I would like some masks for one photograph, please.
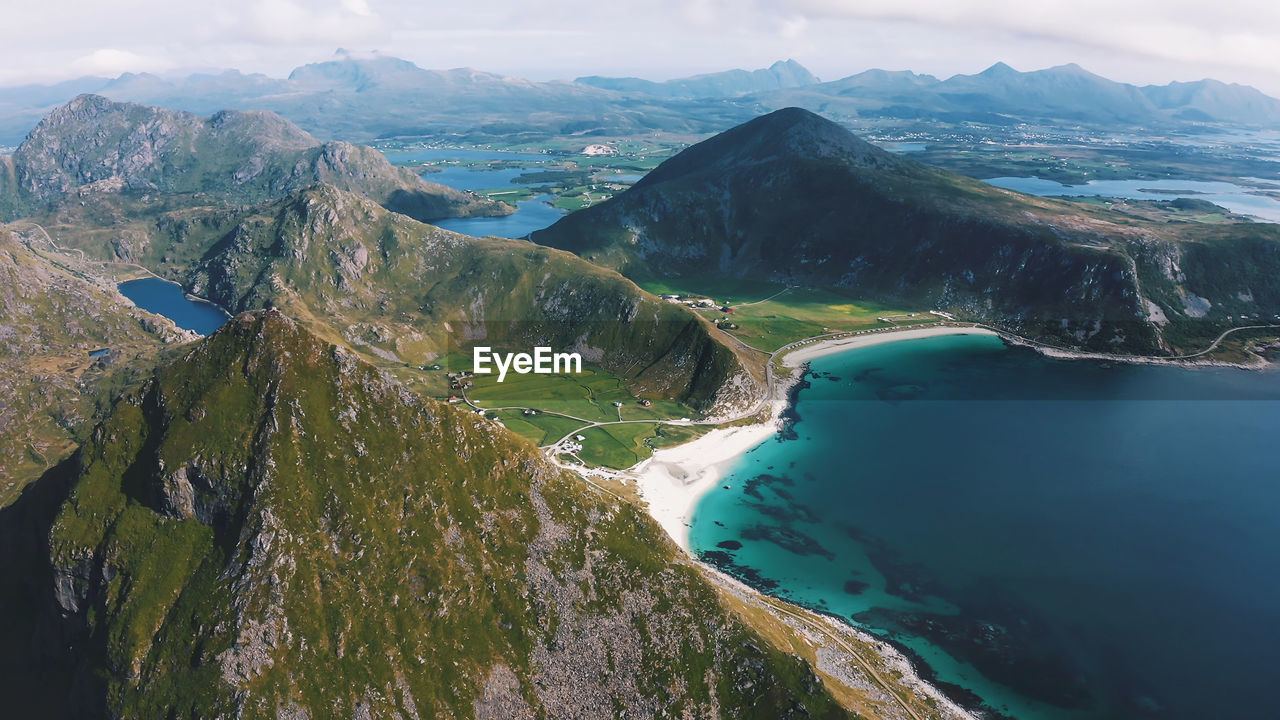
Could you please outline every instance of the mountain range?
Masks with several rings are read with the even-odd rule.
[[[424,182],[389,163],[376,150],[337,142],[317,145],[309,135],[269,112],[226,112],[204,119],[185,113],[83,96],[49,114],[12,156],[7,187],[18,191],[11,213],[23,215],[13,244],[15,294],[21,273],[90,280],[77,299],[109,292],[116,264],[138,265],[234,312],[270,308],[285,310],[322,338],[345,346],[413,383],[424,382],[423,366],[449,362],[478,343],[511,352],[542,344],[580,352],[587,361],[616,374],[638,396],[679,401],[695,412],[728,414],[753,402],[764,373],[759,360],[729,344],[693,312],[661,301],[619,275],[569,253],[498,238],[472,238],[417,221],[408,214],[508,212],[509,206]],[[89,415],[52,392],[38,395],[39,376],[22,367],[29,350],[13,354],[14,373],[33,388],[9,454],[21,459],[28,435],[64,446]],[[139,341],[113,327],[136,328],[139,312],[121,301],[93,304],[98,313],[120,306],[121,321],[82,323],[97,330],[83,338],[61,332],[39,352],[49,360],[77,355],[82,366],[91,343],[123,353]],[[28,333],[29,303],[17,297],[0,318],[11,334]],[[430,385],[414,387],[431,394],[448,394],[443,372]],[[37,452],[39,469],[60,455]],[[32,476],[26,471],[13,477],[15,489]],[[39,301],[74,306],[66,297]],[[59,329],[62,319],[37,312]],[[53,289],[29,287],[41,298]]]
[[[980,73],[940,79],[907,71],[870,70],[830,82],[821,82],[795,60],[780,61],[765,69],[728,71],[660,82],[633,78],[583,77],[573,81],[537,82],[468,69],[428,70],[389,56],[359,57],[340,51],[332,60],[304,65],[283,79],[234,71],[170,78],[141,73],[112,78],[83,78],[49,86],[0,88],[0,144],[18,145],[28,128],[55,106],[87,91],[116,99],[210,114],[222,109],[273,110],[322,138],[362,142],[381,137],[414,136],[525,139],[646,133],[707,134],[771,110],[797,105],[839,120],[878,118],[903,122],[920,119],[1005,125],[1019,122],[1052,120],[1104,127],[1167,126],[1206,122],[1262,127],[1280,121],[1280,102],[1250,87],[1210,80],[1143,86],[1114,82],[1073,65],[1021,73],[1000,62]]]

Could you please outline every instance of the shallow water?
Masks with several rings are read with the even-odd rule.
[[[814,360],[811,386],[800,391],[793,439],[771,439],[751,452],[696,509],[690,543],[720,566],[794,600],[841,616],[886,635],[924,660],[953,694],[1020,718],[1184,718],[1265,716],[1280,677],[1280,456],[1274,441],[1280,426],[1280,372],[1128,366],[1047,359],[987,336],[948,336],[889,343]]]

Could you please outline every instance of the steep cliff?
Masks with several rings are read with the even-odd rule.
[[[674,561],[674,548],[642,512],[596,493],[550,465],[531,447],[485,419],[417,397],[342,349],[323,343],[277,312],[244,314],[124,396],[71,465],[42,482],[17,526],[0,522],[0,540],[29,539],[48,556],[23,576],[49,583],[34,595],[0,591],[0,629],[8,642],[4,683],[29,683],[17,700],[48,717],[447,717],[518,718],[681,717],[802,718],[846,716],[802,661],[778,652],[730,615],[694,569]],[[4,565],[37,564],[29,555],[5,553]]]

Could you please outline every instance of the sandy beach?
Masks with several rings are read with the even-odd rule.
[[[967,326],[937,326],[931,327],[883,332],[870,332],[866,334],[827,340],[817,340],[796,349],[784,356],[784,363],[790,367],[798,367],[813,359],[855,348],[920,338],[947,335],[988,335],[995,336],[999,334],[983,328]]]
[[[686,444],[658,451],[650,458],[629,469],[629,473],[635,476],[640,493],[647,503],[651,514],[682,549],[689,553],[689,522],[698,502],[705,493],[715,488],[739,457],[777,432],[781,415],[787,404],[787,389],[798,377],[794,374],[778,379],[771,391],[770,416],[766,422],[748,426],[718,429]],[[944,335],[965,334],[997,334],[981,328],[944,326],[870,333],[826,340],[816,340],[792,350],[783,357],[785,365],[797,370],[807,362],[815,358],[856,348],[891,342]]]

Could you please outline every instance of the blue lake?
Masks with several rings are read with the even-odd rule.
[[[1182,197],[1207,200],[1237,213],[1272,222],[1280,222],[1280,201],[1264,195],[1254,194],[1257,190],[1275,191],[1280,188],[1280,180],[1258,180],[1259,188],[1248,187],[1232,183],[1179,180],[1094,180],[1081,185],[1068,185],[1037,177],[998,177],[983,180],[988,184],[1033,195],[1066,197],[1077,196],[1092,196],[1155,200],[1169,200]]]
[[[551,206],[552,195],[542,195],[516,203],[516,213],[502,217],[454,218],[433,222],[438,227],[475,237],[494,236],[509,238],[522,238],[537,230],[546,228],[564,216],[566,211]],[[514,179],[525,173],[542,171],[540,167],[528,168],[497,167],[493,168],[472,168],[453,165],[436,166],[437,171],[427,172],[421,176],[427,181],[442,184],[456,189],[473,191],[523,187],[516,184]],[[388,159],[395,164],[412,166],[427,163],[446,163],[452,161],[463,161],[493,163],[545,163],[555,160],[553,156],[536,154],[442,148],[428,148],[405,151],[383,151]]]
[[[434,222],[438,227],[476,237],[493,236],[509,238],[522,238],[537,230],[546,228],[564,216],[567,212],[551,205],[552,195],[547,194],[538,196],[517,203],[517,211],[511,215],[499,217],[457,218],[444,219]]]
[[[954,697],[1024,719],[1252,718],[1275,715],[1274,689],[1280,686],[1280,502],[1280,372],[1128,366],[1047,359],[989,336],[969,335],[889,343],[816,359],[806,388],[799,390],[793,435],[769,440],[746,455],[700,503],[692,519],[691,543],[705,558],[758,586],[868,628],[915,654]]]
[[[150,277],[118,284],[118,290],[140,308],[169,318],[180,328],[208,335],[220,328],[229,319],[229,315],[216,306],[206,301],[189,298],[178,284]]]

